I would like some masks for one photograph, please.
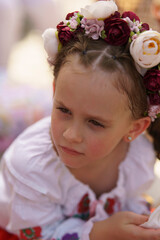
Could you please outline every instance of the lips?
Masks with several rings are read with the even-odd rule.
[[[73,156],[82,155],[82,153],[78,152],[73,149],[72,149],[65,147],[61,146],[62,151],[70,155],[75,155]]]

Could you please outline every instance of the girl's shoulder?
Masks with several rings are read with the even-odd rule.
[[[6,152],[3,157],[2,162],[3,170],[5,173],[11,184],[14,184],[14,190],[24,197],[27,198],[38,201],[39,202],[46,199],[52,202],[60,204],[64,204],[70,208],[70,199],[74,202],[75,198],[80,198],[82,194],[87,192],[88,188],[75,179],[73,175],[69,171],[61,161],[57,155],[56,151],[54,150],[50,133],[51,119],[50,117],[43,119],[26,129],[13,143]],[[80,193],[76,194],[78,188]]]
[[[4,169],[7,169],[6,173],[14,179],[12,180],[18,183],[16,184],[24,185],[45,195],[53,186],[53,182],[56,189],[56,183],[64,170],[54,149],[51,138],[50,133],[51,118],[47,117],[39,121],[26,129],[10,146],[5,153],[2,158],[2,166],[4,166]]]
[[[141,161],[141,165],[146,164],[150,162],[154,162],[156,157],[155,154],[154,148],[152,142],[147,138],[145,134],[142,134],[134,140],[131,144],[129,151],[128,157],[130,158],[134,157],[135,161],[134,161],[135,163],[139,162],[140,163]]]
[[[22,132],[14,141],[7,150],[4,155],[4,157],[8,163],[12,164],[14,166],[15,164],[19,166],[20,167],[25,164],[33,164],[36,162],[37,165],[41,165],[40,164],[45,154],[45,157],[50,156],[54,157],[57,155],[54,151],[50,134],[51,119],[48,117],[43,119],[42,119],[29,127]],[[38,161],[35,160],[38,159]]]
[[[154,178],[154,166],[156,158],[153,146],[151,142],[146,138],[144,134],[142,134],[136,139],[132,142],[131,142],[129,150],[125,160],[122,164],[121,167],[121,172],[122,172],[125,179],[125,187],[127,191],[134,194],[137,189],[146,191],[146,189],[148,189],[152,183]]]

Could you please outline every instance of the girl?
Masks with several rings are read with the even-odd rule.
[[[48,53],[48,60],[54,67],[54,99],[52,116],[44,119],[30,127],[18,137],[2,157],[2,169],[0,177],[1,186],[0,207],[0,225],[7,230],[18,235],[20,239],[69,240],[97,240],[101,239],[124,240],[143,240],[160,239],[160,229],[146,229],[140,225],[148,220],[149,211],[147,202],[143,198],[143,194],[153,181],[153,168],[155,160],[155,151],[159,157],[158,135],[160,106],[160,73],[158,66],[160,59],[159,50],[160,36],[158,32],[150,30],[148,24],[142,24],[137,16],[131,12],[120,14],[113,0],[96,2],[78,12],[68,14],[65,22],[61,22],[57,27],[57,30],[49,29],[44,34],[44,46]],[[143,133],[147,128],[153,137],[154,150],[152,143]]]

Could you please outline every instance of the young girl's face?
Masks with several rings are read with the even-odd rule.
[[[61,160],[67,167],[74,168],[80,168],[94,166],[98,165],[107,160],[110,155],[115,152],[130,128],[131,124],[131,114],[127,104],[127,97],[123,95],[115,88],[112,82],[114,75],[98,69],[94,70],[90,68],[86,68],[80,64],[76,57],[75,57],[70,59],[71,61],[62,67],[56,80],[56,84],[52,116],[51,132],[53,140]]]

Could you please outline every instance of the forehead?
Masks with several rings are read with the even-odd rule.
[[[117,115],[127,110],[128,110],[127,103],[128,100],[126,96],[119,91],[117,89],[114,85],[115,77],[114,73],[105,72],[99,69],[94,69],[91,67],[87,68],[81,64],[80,64],[75,57],[75,60],[71,59],[61,69],[58,76],[56,84],[56,89],[55,96],[59,98],[70,106],[77,106],[85,111],[95,110],[97,112],[101,113],[105,111],[111,115],[117,113]]]

